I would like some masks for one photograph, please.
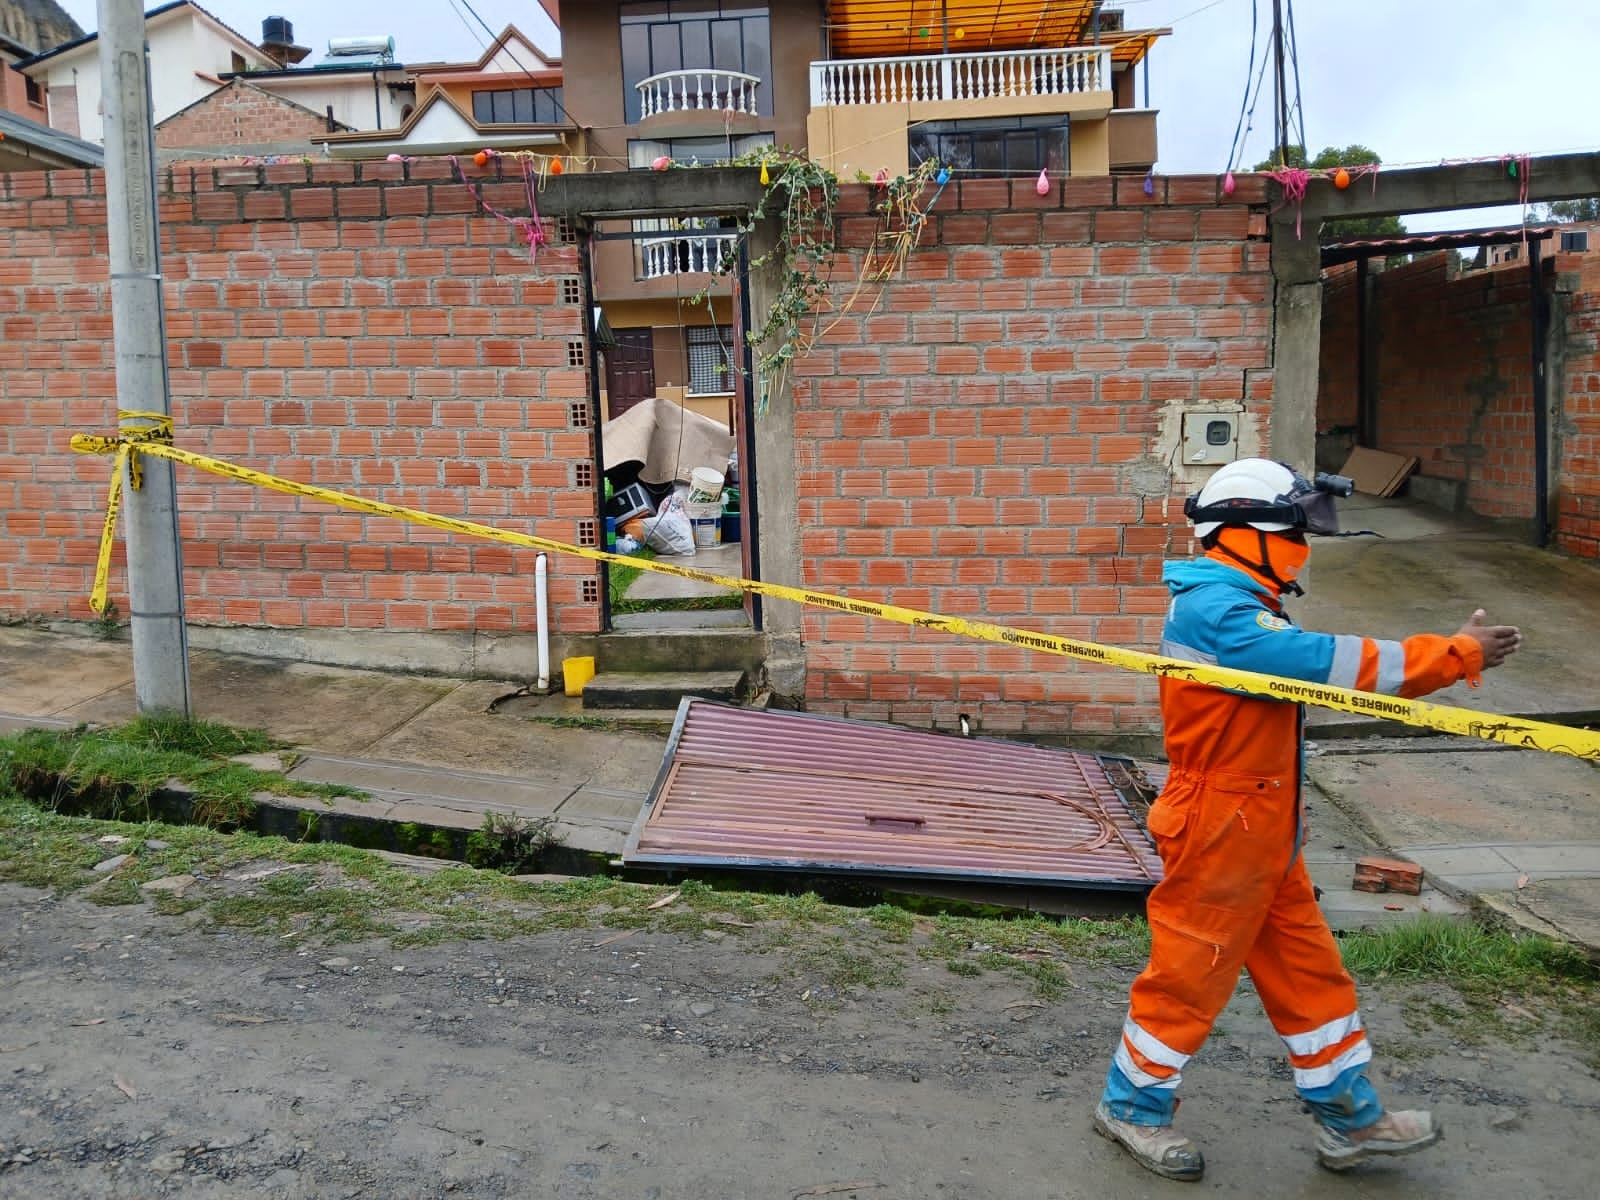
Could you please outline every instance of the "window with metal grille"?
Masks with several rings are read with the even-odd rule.
[[[909,153],[913,165],[932,159],[958,173],[969,173],[990,176],[1017,176],[1036,175],[1042,170],[1065,173],[1069,168],[1069,119],[1063,115],[1039,117],[987,118],[920,123],[909,131]]]
[[[556,124],[566,120],[561,87],[492,90],[477,90],[473,92],[473,118],[480,124]]]
[[[690,394],[711,394],[732,392],[733,388],[733,330],[726,326],[700,326],[686,328]]]
[[[1589,236],[1588,231],[1573,231],[1560,234],[1560,251],[1583,253],[1588,251],[1588,244]]]

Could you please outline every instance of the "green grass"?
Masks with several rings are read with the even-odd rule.
[[[610,605],[613,611],[617,611],[620,604],[624,603],[628,588],[645,572],[642,567],[612,563],[608,565]],[[656,552],[646,546],[642,546],[630,556],[646,562],[657,557]]]
[[[361,795],[356,789],[291,780],[278,771],[264,771],[228,761],[231,756],[267,752],[279,745],[266,734],[205,721],[176,718],[140,718],[126,724],[102,729],[29,730],[0,738],[0,780],[48,807],[109,818],[149,816],[152,793],[175,778],[194,791],[192,819],[202,824],[224,826],[244,824],[253,813],[256,792],[303,796]]]
[[[1459,986],[1515,987],[1534,982],[1556,982],[1594,979],[1594,968],[1578,950],[1566,944],[1535,935],[1522,935],[1432,917],[1381,931],[1359,933],[1342,939],[1341,946],[1346,967],[1359,979],[1424,978],[1448,981]]]
[[[1346,966],[1358,979],[1395,981],[1411,987],[1401,1002],[1404,1016],[1414,1030],[1443,1029],[1457,1043],[1477,1045],[1492,1041],[1526,1045],[1552,1032],[1574,1043],[1588,1066],[1600,1070],[1600,994],[1595,966],[1576,948],[1549,938],[1426,917],[1412,924],[1349,936],[1340,941]]]
[[[651,612],[728,610],[741,608],[744,602],[741,592],[732,592],[722,595],[689,598],[627,599],[627,591],[644,571],[643,567],[612,564],[608,567],[610,611],[615,615]],[[642,547],[630,557],[649,561],[658,555],[648,547]]]

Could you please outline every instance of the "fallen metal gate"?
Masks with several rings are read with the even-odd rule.
[[[1043,886],[1147,889],[1160,879],[1160,859],[1126,803],[1127,760],[989,739],[964,738],[807,714],[756,711],[687,698],[680,707],[661,770],[622,855],[626,865],[686,865],[910,877]]]

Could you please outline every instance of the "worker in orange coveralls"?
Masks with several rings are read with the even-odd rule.
[[[1371,1157],[1410,1154],[1439,1141],[1441,1128],[1427,1111],[1385,1111],[1366,1073],[1371,1052],[1357,1008],[1356,993],[1319,906],[1301,853],[1302,708],[1298,705],[1163,677],[1159,689],[1171,776],[1147,821],[1166,870],[1146,904],[1152,939],[1151,961],[1131,987],[1130,1009],[1094,1119],[1096,1131],[1120,1144],[1143,1166],[1169,1179],[1200,1180],[1204,1169],[1202,1152],[1172,1126],[1182,1068],[1202,1045],[1246,968],[1274,1027],[1287,1045],[1297,1089],[1316,1119],[1318,1162],[1337,1172]],[[1224,466],[1184,508],[1206,552],[1196,560],[1166,564],[1164,579],[1173,595],[1160,653],[1173,658],[1391,695],[1417,697],[1466,679],[1476,687],[1481,670],[1501,664],[1521,643],[1517,628],[1485,625],[1480,609],[1455,636],[1418,635],[1401,642],[1304,632],[1283,615],[1281,595],[1302,594],[1294,579],[1309,557],[1306,534],[1338,534],[1332,493],[1350,494],[1349,480],[1319,476],[1315,486],[1281,463],[1251,458]]]

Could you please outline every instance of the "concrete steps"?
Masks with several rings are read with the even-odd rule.
[[[757,675],[765,661],[766,636],[745,626],[724,628],[626,628],[598,635],[596,642],[597,674],[643,674],[655,672],[719,672],[736,671]]]
[[[583,688],[582,701],[585,710],[674,710],[684,697],[691,696],[736,703],[743,697],[745,677],[744,670],[659,670],[633,673],[602,670]]]

